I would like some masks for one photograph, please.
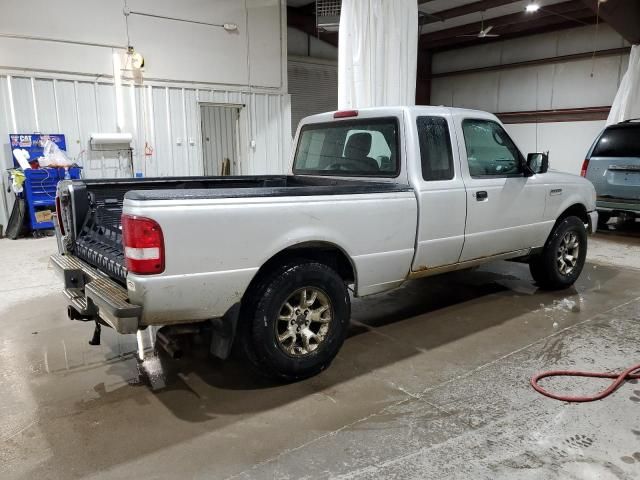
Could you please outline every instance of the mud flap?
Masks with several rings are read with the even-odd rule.
[[[211,338],[210,353],[216,357],[224,360],[228,358],[231,352],[233,342],[236,332],[240,309],[240,303],[236,303],[227,311],[223,317],[211,320]]]

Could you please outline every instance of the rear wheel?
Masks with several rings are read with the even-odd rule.
[[[583,268],[585,262],[587,249],[587,234],[583,221],[577,217],[571,216],[560,221],[554,228],[541,254],[534,257],[530,260],[530,271],[535,281],[541,288],[554,290],[568,288],[577,280]]]
[[[350,301],[345,283],[335,271],[323,264],[306,260],[285,264],[264,276],[249,292],[242,312],[240,337],[247,359],[264,374],[287,381],[294,381],[317,374],[327,367],[336,356],[345,339],[350,317]]]

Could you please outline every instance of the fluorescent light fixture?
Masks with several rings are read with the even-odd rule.
[[[540,5],[536,3],[531,3],[526,6],[525,11],[529,13],[533,13],[538,11],[540,9]]]

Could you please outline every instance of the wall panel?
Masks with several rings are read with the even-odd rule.
[[[0,18],[0,32],[90,43],[94,45],[83,45],[12,38],[0,38],[0,65],[20,69],[24,68],[93,75],[112,75],[111,46],[123,48],[129,43],[146,58],[145,76],[149,78],[188,82],[208,82],[230,85],[248,85],[279,89],[286,87],[282,74],[286,36],[282,20],[285,6],[282,0],[181,0],[132,0],[124,1],[84,0],[59,0],[53,3],[48,0],[14,0],[4,2]],[[170,18],[129,15],[127,32],[123,7],[125,3],[131,10]],[[204,22],[219,25],[227,23],[238,25],[236,30],[229,32],[220,27],[193,22]]]
[[[17,133],[27,133],[34,132],[39,130],[36,120],[35,107],[33,99],[31,79],[22,77],[12,77],[10,81],[12,97],[15,111]]]
[[[575,174],[579,174],[582,163],[589,149],[597,136],[604,127],[605,121],[582,121],[580,122],[560,122],[533,124],[535,123],[504,125],[507,131],[524,154],[539,151],[549,151],[550,163],[550,168],[557,170]]]
[[[40,131],[57,132],[59,127],[55,93],[53,80],[49,79],[34,79],[33,85],[35,96],[35,102],[37,109],[38,124]]]
[[[628,54],[599,56],[526,66],[508,66],[514,63],[531,60],[550,59],[558,56],[592,52],[593,48],[604,50],[625,47],[625,42],[609,25],[600,25],[597,35],[594,25],[514,39],[493,42],[483,45],[438,53],[433,57],[433,71],[441,75],[432,80],[431,104],[486,110],[494,113],[507,112],[529,112],[539,110],[558,110],[591,107],[610,106],[617,91],[622,74],[627,70]],[[550,150],[552,167],[577,174],[587,151],[605,121],[574,121],[569,122],[510,124],[505,126],[524,152]],[[464,73],[464,69],[488,68],[484,71]]]
[[[170,87],[159,85],[127,85],[123,85],[123,131],[133,134],[132,142],[134,171],[147,176],[202,175],[204,170],[200,124],[200,102],[225,104],[238,106],[240,110],[239,138],[240,142],[238,174],[279,174],[288,171],[291,137],[289,96],[275,93],[253,92],[234,90]],[[20,132],[34,132],[38,123],[43,133],[63,133],[66,137],[69,156],[83,166],[85,176],[95,178],[131,175],[127,152],[123,150],[99,152],[89,144],[90,134],[96,132],[112,133],[117,131],[116,97],[114,85],[108,81],[96,82],[58,78],[33,77],[34,87],[32,91],[32,77],[10,77],[12,89],[10,96],[7,77],[0,75],[1,113],[0,136],[2,168],[9,168],[12,162],[8,142],[8,134],[13,132],[8,98],[13,100],[16,112],[16,123]],[[3,203],[12,199],[3,197],[0,212],[0,224],[6,225],[6,208]],[[37,118],[34,104],[34,91],[37,105]]]

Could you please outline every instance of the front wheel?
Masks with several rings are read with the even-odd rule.
[[[348,291],[342,278],[331,268],[323,264],[307,260],[300,260],[285,265],[264,276],[251,290],[243,308],[241,334],[246,357],[263,373],[286,381],[295,381],[315,375],[327,367],[337,354],[345,339],[350,317],[350,303]]]
[[[587,234],[583,221],[577,217],[571,216],[560,221],[554,228],[541,253],[530,260],[530,271],[537,284],[543,289],[555,290],[567,288],[574,284],[583,269],[586,258],[587,248]]]

